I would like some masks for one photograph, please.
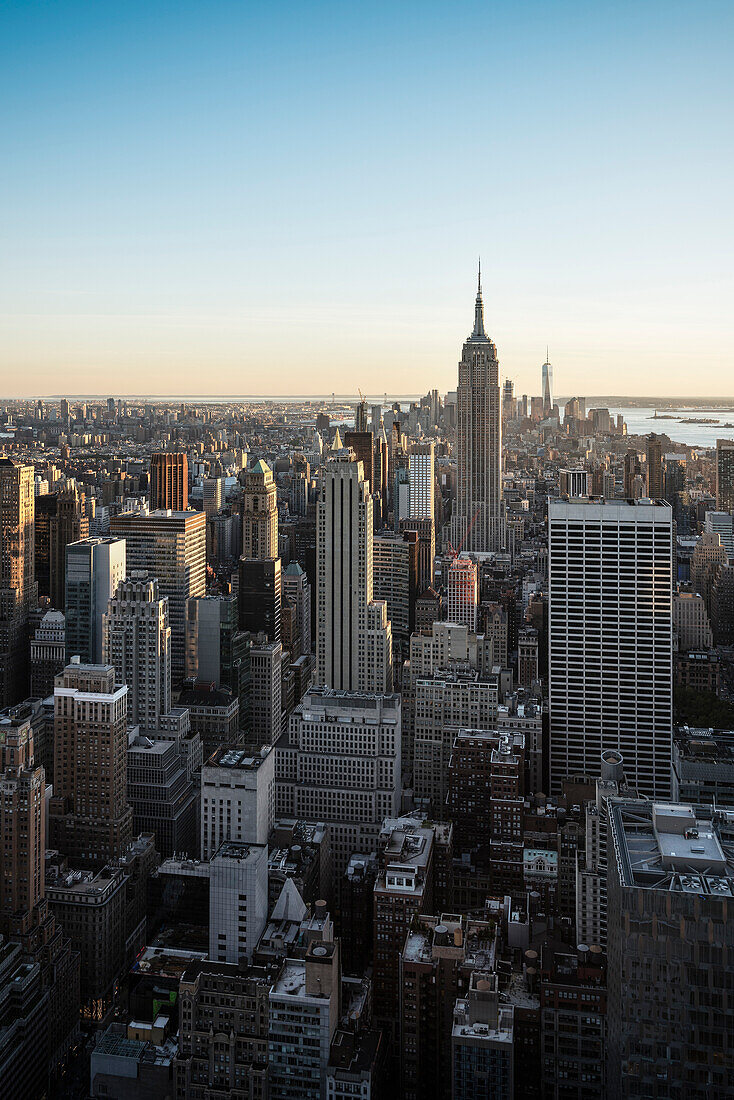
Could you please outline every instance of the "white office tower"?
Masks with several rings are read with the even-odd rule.
[[[373,500],[363,474],[363,466],[350,448],[331,453],[325,468],[320,500],[317,504],[317,672],[319,684],[339,690],[377,692],[392,684],[392,658],[389,625],[379,610],[370,610],[373,598]]]
[[[288,733],[275,746],[276,815],[323,822],[329,825],[332,846],[334,883],[339,883],[352,852],[374,851],[383,818],[397,815],[399,807],[401,771],[401,704],[399,695],[381,695],[317,689],[307,693],[291,715]]]
[[[233,963],[250,962],[267,920],[268,912],[268,844],[249,844],[237,841],[225,841],[210,862],[209,871],[210,891],[209,914],[209,956],[213,961]]]
[[[248,843],[266,844],[273,825],[275,800],[274,773],[274,752],[266,748],[256,754],[238,748],[223,746],[203,764],[201,772],[201,859],[210,860],[225,841],[233,840]]]
[[[734,557],[734,516],[728,512],[716,511],[706,511],[705,517],[704,531],[708,533],[718,533],[725,550],[729,558]]]
[[[128,717],[131,725],[138,725],[144,730],[157,730],[160,717],[171,711],[171,634],[168,618],[168,597],[160,597],[157,579],[148,577],[146,572],[133,571],[128,578],[120,583],[103,617],[103,662],[114,666],[117,680],[128,685]]]
[[[412,444],[409,456],[409,496],[410,518],[434,519],[434,501],[435,483],[434,460],[434,442],[422,444]]]
[[[558,793],[566,776],[594,774],[603,749],[616,749],[624,758],[628,783],[641,794],[657,797],[669,795],[672,746],[672,510],[668,504],[645,501],[563,501],[548,500],[549,535],[549,672],[551,792]]]
[[[476,302],[474,328],[464,345],[459,365],[457,395],[457,489],[456,512],[453,522],[454,546],[463,543],[464,550],[484,552],[498,549],[502,541],[501,517],[502,475],[501,446],[501,405],[498,364],[496,347],[485,332],[480,273]]]
[[[455,557],[449,568],[447,587],[447,620],[452,623],[461,623],[471,632],[476,634],[479,597],[478,565],[467,557]]]

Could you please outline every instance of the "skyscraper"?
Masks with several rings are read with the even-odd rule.
[[[542,367],[542,389],[543,411],[544,417],[551,414],[553,407],[553,369],[547,357]]]
[[[254,559],[278,557],[278,530],[277,491],[271,470],[263,460],[259,458],[246,473],[241,505],[242,523],[242,556],[247,559]]]
[[[5,936],[17,930],[21,914],[28,914],[36,908],[44,897],[45,785],[44,768],[34,765],[33,734],[29,719],[15,720],[10,716],[0,734],[0,783],[3,789],[0,804],[0,834],[3,838],[0,854],[0,932]]]
[[[454,523],[454,545],[462,542],[465,550],[486,552],[498,548],[502,542],[501,521],[502,472],[499,368],[496,347],[485,332],[480,272],[475,308],[474,329],[464,344],[458,374],[457,399],[457,445],[458,461],[456,513]]]
[[[296,610],[296,629],[299,640],[298,653],[291,653],[292,660],[302,655],[311,653],[311,590],[306,573],[297,561],[292,561],[282,573],[282,594],[294,602]]]
[[[117,681],[128,685],[128,720],[131,725],[140,725],[143,730],[158,730],[160,716],[170,713],[171,706],[171,633],[168,621],[168,598],[159,596],[158,581],[143,572],[133,572],[118,587],[103,617],[103,662],[114,667]]]
[[[152,453],[150,471],[150,511],[161,509],[177,511],[186,511],[188,507],[188,461],[185,453],[175,452]]]
[[[647,437],[646,448],[647,472],[647,496],[654,501],[663,498],[663,469],[662,446],[661,438],[653,433]]]
[[[434,444],[432,441],[424,444],[412,444],[409,455],[409,518],[418,519],[434,519],[434,502],[435,482],[434,459]]]
[[[266,634],[270,642],[279,642],[281,634],[281,559],[277,557],[250,559],[243,557],[239,561],[238,613],[240,630],[255,634],[262,633]]]
[[[127,570],[143,570],[158,580],[160,595],[169,597],[169,624],[171,628],[171,663],[173,683],[177,684],[184,677],[186,606],[189,598],[206,594],[206,516],[204,512],[184,511],[126,512],[112,518],[110,526],[112,533],[125,538],[127,549]]]
[[[49,806],[49,833],[51,845],[67,855],[74,866],[99,868],[124,854],[132,839],[132,813],[127,801],[127,685],[115,681],[115,669],[110,665],[82,664],[77,660],[71,662],[56,679],[54,694],[54,793]]]
[[[716,450],[716,490],[717,508],[721,511],[734,512],[734,440],[718,439]]]
[[[373,598],[373,501],[364,479],[363,468],[350,448],[332,454],[325,468],[321,498],[317,504],[317,676],[320,685],[337,689],[367,691],[384,690],[374,680],[372,670],[381,662],[368,660],[368,648],[379,644],[382,650],[382,665],[390,667],[389,683],[392,682],[391,639],[388,625],[380,635],[379,612],[368,614]]]
[[[8,458],[0,458],[0,704],[4,707],[15,704],[27,695],[29,667],[28,613],[37,604],[37,588],[34,571],[34,466],[19,464]]]
[[[35,565],[39,597],[48,596],[54,609],[63,610],[65,603],[65,551],[68,544],[85,539],[89,536],[89,519],[84,508],[84,499],[75,486],[57,493],[46,494],[37,498],[35,508]]]
[[[75,655],[84,663],[98,664],[102,662],[103,648],[103,617],[109,602],[126,573],[126,541],[119,538],[88,538],[66,546],[65,617],[65,640],[67,665]]]
[[[672,512],[669,505],[619,501],[549,500],[548,504],[549,532],[549,662],[551,791],[560,791],[563,778],[579,774],[594,774],[602,750],[617,749],[628,763],[627,779],[641,793],[656,797],[669,795],[672,742]]]

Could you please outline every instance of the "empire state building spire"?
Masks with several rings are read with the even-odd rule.
[[[474,329],[464,344],[458,368],[457,403],[457,489],[455,509],[452,519],[456,546],[462,545],[465,551],[490,552],[499,549],[503,542],[502,511],[502,463],[499,370],[496,347],[486,333],[484,325],[480,267],[476,300]]]
[[[478,286],[475,307],[475,318],[474,329],[472,333],[472,338],[481,338],[486,339],[487,337],[484,326],[483,307],[481,287],[481,260],[479,260],[478,279]]]

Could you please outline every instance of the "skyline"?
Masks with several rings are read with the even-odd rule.
[[[734,156],[724,141],[733,97],[726,69],[734,15],[723,3],[618,5],[606,12],[576,4],[419,5],[355,7],[237,4],[209,5],[6,5],[3,10],[0,85],[6,107],[6,169],[0,188],[6,219],[0,291],[0,388],[6,396],[100,392],[103,373],[117,393],[330,392],[340,387],[346,362],[355,386],[408,393],[453,389],[461,346],[471,328],[477,253],[482,253],[487,331],[497,346],[501,379],[512,377],[517,392],[536,393],[547,343],[559,392],[598,391],[600,378],[630,396],[668,389],[682,396],[727,396],[734,344],[728,245],[734,225],[727,185]],[[484,41],[487,57],[477,65],[474,43]]]

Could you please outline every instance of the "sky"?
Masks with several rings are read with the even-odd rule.
[[[454,389],[462,343],[472,327],[477,261],[481,254],[486,326],[497,346],[502,378],[513,378],[517,392],[538,393],[547,344],[559,394],[734,395],[734,144],[732,140],[734,9],[730,2],[498,2],[258,2],[254,0],[96,0],[3,0],[0,12],[0,395],[169,394],[416,393]]]

